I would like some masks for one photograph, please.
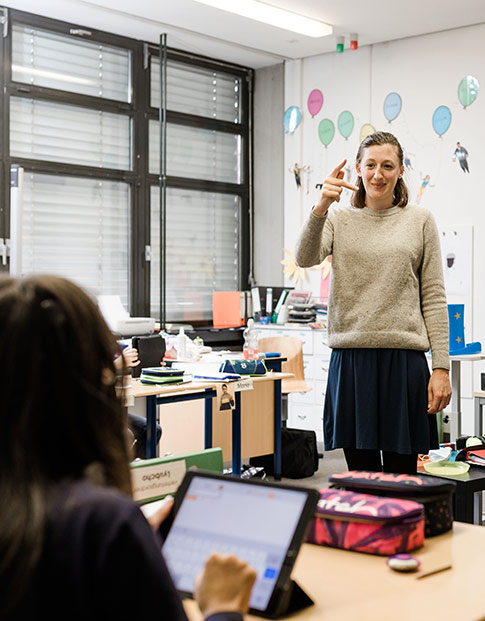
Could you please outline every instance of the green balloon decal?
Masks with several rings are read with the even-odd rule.
[[[479,81],[473,76],[467,74],[460,82],[458,86],[458,97],[460,101],[464,108],[470,105],[474,102],[478,95],[479,89]]]
[[[334,137],[335,133],[335,127],[333,122],[329,119],[323,119],[320,123],[318,129],[319,136],[320,140],[326,147],[330,144]]]
[[[339,131],[343,137],[347,140],[351,134],[354,128],[354,118],[351,112],[347,111],[343,111],[338,118],[338,123],[337,123]]]

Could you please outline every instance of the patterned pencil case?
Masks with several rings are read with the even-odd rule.
[[[381,498],[371,495],[333,489],[321,489],[315,517],[307,535],[307,542],[325,546],[378,555],[392,555],[411,551],[423,545],[424,539],[424,509],[422,505],[413,501],[391,498]]]
[[[332,487],[384,497],[400,498],[417,502],[424,506],[425,514],[425,537],[430,537],[449,531],[453,524],[453,493],[456,487],[456,482],[424,474],[403,474],[363,471],[350,471],[331,475],[328,480]]]
[[[267,369],[263,360],[225,360],[220,367],[219,372],[226,373],[232,373],[241,375],[260,376],[266,375]]]

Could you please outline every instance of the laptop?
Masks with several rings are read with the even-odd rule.
[[[164,557],[176,587],[182,596],[193,596],[195,578],[203,568],[208,557],[214,552],[233,554],[249,563],[258,573],[250,598],[250,611],[254,614],[274,618],[314,603],[289,577],[309,524],[314,515],[319,495],[316,490],[258,480],[247,480],[220,474],[197,471],[188,471],[175,495],[174,508],[166,532],[162,549]]]

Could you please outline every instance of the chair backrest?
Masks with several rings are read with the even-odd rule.
[[[286,394],[293,392],[307,392],[311,389],[305,384],[302,347],[302,340],[296,337],[263,337],[258,340],[258,350],[261,352],[279,352],[284,357],[288,359],[282,363],[282,372],[288,373],[292,373],[295,377],[282,380],[282,392]]]

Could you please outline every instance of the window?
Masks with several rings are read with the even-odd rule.
[[[241,229],[240,214],[240,197],[234,195],[168,188],[167,193],[167,249],[166,315],[169,322],[180,321],[194,322],[202,319],[210,323],[212,316],[212,290],[229,291],[238,289],[239,279],[238,267],[239,263]],[[152,187],[151,198],[151,243],[154,256],[159,256],[160,225],[159,187]],[[152,261],[152,314],[157,314],[160,302],[158,294],[160,280],[159,261]]]
[[[168,49],[167,82],[167,165],[164,196],[165,230],[161,247],[160,210],[160,66],[158,46],[10,9],[0,9],[8,14],[9,33],[0,43],[4,62],[0,66],[0,79],[5,88],[0,93],[0,112],[7,123],[0,130],[0,172],[4,189],[9,187],[9,170],[13,164],[24,168],[22,202],[22,272],[52,272],[71,278],[93,294],[118,294],[131,314],[160,317],[162,297],[167,322],[212,323],[212,291],[247,288],[248,273],[250,182],[249,170],[251,70]],[[9,193],[5,190],[7,220],[0,222],[0,237],[8,238]],[[165,271],[160,277],[160,250],[165,258]]]

